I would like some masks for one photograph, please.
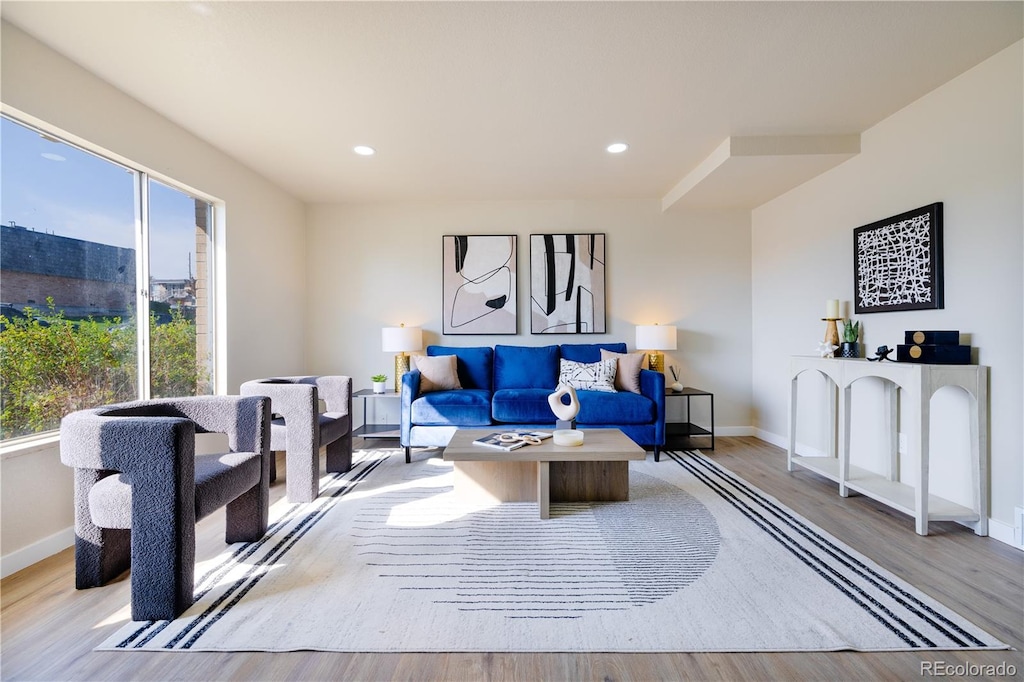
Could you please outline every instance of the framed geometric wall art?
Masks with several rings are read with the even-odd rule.
[[[856,314],[943,308],[943,258],[942,203],[938,202],[854,229],[854,303]]]
[[[516,287],[517,238],[513,235],[444,235],[443,240],[443,293],[442,334],[517,334]]]
[[[532,334],[596,334],[606,332],[605,266],[606,258],[605,235],[601,233],[581,234],[535,234],[530,236],[531,290],[530,313]]]

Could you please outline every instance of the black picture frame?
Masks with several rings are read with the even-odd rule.
[[[606,334],[606,290],[605,286],[606,238],[605,233],[530,234],[530,316],[531,334]]]
[[[937,202],[853,229],[854,263],[854,308],[856,314],[933,309],[942,309],[944,304],[943,259],[943,202]]]
[[[447,335],[514,335],[518,333],[517,301],[517,235],[442,235],[442,334]]]

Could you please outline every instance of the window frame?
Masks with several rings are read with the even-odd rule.
[[[224,301],[222,279],[224,268],[222,227],[226,210],[224,201],[151,169],[30,115],[0,103],[0,117],[44,136],[118,166],[133,174],[134,181],[136,272],[136,311],[149,310],[151,292],[150,281],[150,236],[149,195],[150,179],[208,204],[207,266],[209,275],[207,300],[210,332],[212,336],[208,360],[213,394],[222,394],[225,383],[222,306]],[[136,344],[138,378],[136,399],[148,399],[151,394],[151,369],[150,352],[151,332],[149,315],[136,314],[137,331]],[[59,428],[0,440],[0,459],[4,460],[49,448],[58,442]]]

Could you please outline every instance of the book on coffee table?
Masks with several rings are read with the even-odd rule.
[[[530,431],[503,431],[499,432],[494,432],[473,441],[473,444],[498,449],[505,451],[512,451],[530,444],[523,440],[518,440],[510,442],[504,442],[499,438],[505,434],[511,434],[522,437],[531,437],[543,440],[552,436],[552,432]]]

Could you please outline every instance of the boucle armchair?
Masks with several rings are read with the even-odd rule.
[[[265,534],[269,520],[270,401],[264,397],[205,396],[130,402],[75,412],[61,419],[60,460],[75,470],[76,588],[82,589],[103,585],[131,567],[131,608],[133,621],[173,619],[193,604],[195,522],[226,504],[226,543],[258,541]],[[195,433],[226,433],[229,453],[195,456]]]
[[[347,376],[294,376],[262,379],[244,382],[240,391],[242,395],[262,395],[270,397],[272,402],[271,451],[286,451],[286,491],[289,502],[310,502],[319,494],[319,450],[326,445],[326,472],[347,472],[351,468],[352,450],[351,412],[352,408],[352,378]],[[272,482],[276,477],[276,460],[272,456]],[[319,403],[322,398],[327,408],[319,414]]]

